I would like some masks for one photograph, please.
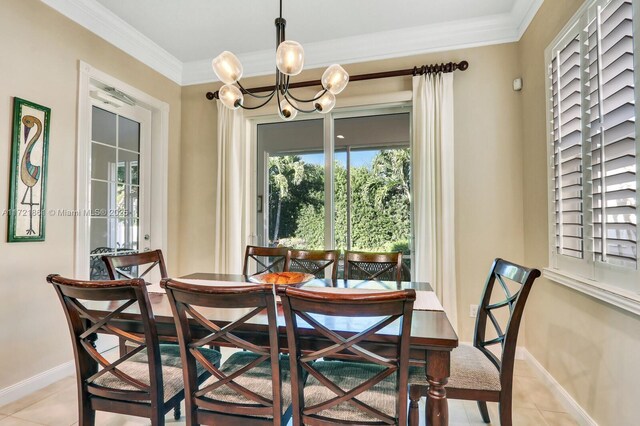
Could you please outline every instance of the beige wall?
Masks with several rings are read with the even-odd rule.
[[[0,212],[8,209],[9,163],[11,144],[12,97],[17,96],[50,107],[52,111],[51,120],[47,193],[47,207],[53,209],[75,209],[78,60],[83,61],[165,102],[170,105],[169,156],[169,246],[176,246],[178,237],[177,207],[179,203],[178,181],[180,164],[180,87],[121,51],[36,0],[0,0],[0,143],[2,154],[0,164]],[[74,271],[74,218],[47,217],[45,242],[6,244],[6,216],[0,216],[0,366],[0,389],[1,389],[72,359],[66,322],[54,292],[45,281],[46,274],[57,273],[72,276]],[[178,259],[177,250],[172,250],[168,259],[170,270],[177,269]]]
[[[541,268],[547,265],[546,142],[543,51],[580,4],[582,0],[547,0],[520,42],[494,46],[351,65],[346,68],[352,74],[411,67],[418,64],[467,59],[470,63],[469,71],[455,73],[455,154],[458,303],[461,341],[470,341],[474,322],[468,315],[469,304],[477,303],[490,262],[496,255]],[[169,268],[172,275],[211,270],[214,201],[216,104],[203,98],[206,91],[219,87],[215,84],[180,87],[35,0],[0,0],[0,79],[0,143],[4,144],[5,161],[0,161],[0,211],[7,208],[11,127],[11,96],[19,96],[52,108],[48,207],[70,209],[75,206],[77,60],[84,61],[170,104],[169,203]],[[521,341],[530,351],[600,424],[634,424],[638,413],[632,397],[640,376],[635,358],[640,349],[640,321],[635,317],[542,278],[533,290]],[[73,275],[74,225],[72,218],[48,217],[45,243],[6,244],[6,219],[0,219],[0,324],[0,363],[13,368],[0,368],[0,389],[71,359],[65,322],[53,292],[43,280],[51,272]],[[354,98],[411,89],[410,77],[351,83],[338,100],[338,105]],[[511,81],[522,74],[525,86],[521,94],[511,91]],[[247,79],[247,87],[271,83],[270,77]],[[319,78],[322,70],[308,70],[299,79]],[[33,351],[33,341],[47,352]]]
[[[351,65],[345,67],[351,75],[363,73],[406,68],[434,62],[467,60],[471,63],[468,71],[455,75],[455,153],[457,258],[459,319],[461,341],[471,341],[474,320],[468,316],[470,303],[477,304],[492,258],[499,256],[521,262],[524,256],[522,178],[521,95],[512,90],[511,81],[520,74],[516,43]],[[204,94],[217,88],[216,83],[184,87],[182,95],[182,150],[181,187],[183,228],[180,243],[180,274],[210,269],[214,248],[207,233],[213,229],[214,217],[213,190],[202,190],[210,187],[215,178],[216,105],[205,99]],[[411,77],[351,83],[338,97],[338,107],[349,98],[411,89]],[[249,87],[271,83],[271,78],[247,79],[244,86]],[[295,78],[299,81],[319,77],[323,70],[311,70]]]
[[[638,424],[639,409],[636,396],[640,377],[640,369],[637,355],[640,351],[640,318],[545,279],[541,279],[532,291],[526,315],[526,347],[532,354],[595,420],[601,425],[627,425]],[[524,80],[523,101],[524,157],[525,161],[524,190],[525,257],[528,264],[543,266],[548,265],[548,234],[546,156],[545,80],[544,50],[584,1],[578,0],[546,0],[519,44],[519,48]]]

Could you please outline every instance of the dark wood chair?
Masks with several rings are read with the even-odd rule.
[[[168,275],[162,251],[158,249],[152,251],[128,254],[109,256],[103,256],[102,259],[106,265],[109,276],[112,280],[142,278],[157,266],[159,267],[161,278],[168,278]],[[141,266],[146,266],[143,272],[140,272]]]
[[[251,246],[247,246],[244,259],[243,272],[244,275],[249,275],[249,264],[252,259],[256,264],[256,271],[250,275],[256,275],[265,272],[282,272],[284,269],[289,251],[289,248],[279,247],[273,248],[269,247]]]
[[[490,420],[486,402],[499,402],[500,424],[504,426],[512,425],[512,399],[513,373],[518,332],[527,298],[534,282],[541,275],[538,269],[531,269],[497,258],[493,263],[484,290],[480,304],[476,321],[473,345],[461,345],[451,353],[451,376],[446,387],[447,397],[453,399],[476,400],[484,422],[489,424]],[[412,368],[410,376],[410,395],[412,407],[417,404],[421,396],[426,396],[429,386],[424,373],[424,368]],[[506,310],[507,319],[504,331],[499,320],[501,310]],[[495,345],[501,345],[501,357],[496,356],[489,348]],[[492,295],[495,301],[496,294],[501,301],[492,303]],[[490,334],[486,331],[492,329]]]
[[[168,275],[162,251],[158,249],[153,251],[137,253],[130,253],[118,255],[107,255],[101,257],[106,267],[110,280],[142,278],[158,265],[162,279],[168,278]],[[128,349],[123,338],[119,338],[119,348],[121,355],[127,354]],[[147,267],[140,273],[141,266]]]
[[[345,251],[344,262],[344,275],[345,279],[375,280],[386,281],[394,281],[398,282],[402,281],[402,274],[403,268],[401,252],[385,253],[373,253],[365,252]]]
[[[79,408],[79,424],[83,426],[95,424],[95,411],[105,411],[149,418],[153,426],[165,424],[165,414],[175,408],[174,416],[177,420],[180,416],[180,404],[184,397],[181,360],[178,345],[160,345],[155,321],[150,306],[145,283],[142,279],[111,281],[81,281],[64,278],[57,275],[49,275],[46,280],[53,285],[63,307],[69,326],[75,358]],[[110,363],[94,346],[96,335],[101,332],[115,335],[136,346],[129,353]],[[111,321],[127,309],[139,310],[144,333],[140,335],[130,333],[114,325]],[[113,311],[101,316],[91,310],[90,303],[97,301],[107,301],[113,306]],[[221,353],[207,349],[199,349],[201,355],[213,363],[219,363]],[[209,375],[202,369],[197,372],[200,381]]]
[[[415,291],[411,290],[363,294],[322,292],[292,288],[287,288],[281,292],[289,349],[293,399],[293,425],[357,424],[362,425],[407,425],[407,394],[410,332]],[[309,326],[333,341],[332,345],[320,348],[313,352],[303,354],[300,349],[300,340],[305,338],[305,331]],[[361,331],[355,334],[344,336],[332,330],[318,319],[318,315],[339,321],[341,316],[351,324],[362,324]],[[364,339],[369,339],[385,327],[396,332],[398,340],[386,338],[386,344],[376,347],[369,346],[365,349],[357,343]],[[321,358],[340,354],[349,354],[364,362],[334,361],[316,361]],[[305,384],[303,372],[310,374]],[[299,319],[306,324],[299,328]]]
[[[337,250],[316,250],[312,251],[304,250],[290,250],[284,268],[285,271],[290,271],[308,273],[313,275],[318,278],[323,278],[337,280],[339,253]]]
[[[205,424],[228,425],[286,425],[291,416],[291,389],[288,362],[280,360],[278,341],[276,305],[272,285],[252,285],[242,284],[233,287],[199,286],[172,280],[163,280],[160,285],[166,289],[174,315],[183,363],[186,367],[184,374],[186,397],[187,425]],[[242,339],[242,329],[251,318],[266,314],[268,320],[269,340],[262,347]],[[232,354],[219,368],[199,354],[197,348],[204,345],[221,345],[229,345],[246,350]],[[238,317],[222,327],[206,319],[206,308],[219,310],[234,309],[239,311]],[[196,380],[197,366],[201,366],[211,373],[212,377],[199,386]],[[193,335],[190,322],[200,325],[206,332],[201,335]]]

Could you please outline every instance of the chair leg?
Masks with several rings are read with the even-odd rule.
[[[196,410],[192,408],[191,411],[188,405],[186,408],[186,425],[189,426],[199,426],[199,424],[197,420],[197,417]]]
[[[89,407],[88,407],[81,403],[79,409],[79,426],[95,426],[95,411]]]
[[[91,403],[90,396],[88,393],[81,391],[78,392],[79,398],[79,402],[78,406],[79,414],[79,426],[95,426],[95,410],[91,407]]]
[[[409,397],[410,401],[409,410],[409,415],[408,420],[409,426],[418,426],[419,422],[419,403],[421,396],[421,389],[417,386],[409,386]]]
[[[499,404],[499,410],[501,426],[512,426],[512,407],[511,400],[507,401],[501,401]]]
[[[165,418],[163,414],[158,410],[154,410],[152,413],[150,420],[151,420],[151,425],[154,426],[165,426]]]
[[[181,409],[180,402],[178,402],[174,409],[174,418],[175,420],[179,420],[181,416]]]
[[[128,349],[126,345],[126,340],[123,338],[119,338],[119,351],[120,357],[122,357],[126,355],[128,351]]]
[[[491,420],[490,421],[490,416],[488,410],[486,401],[477,401],[477,403],[483,422],[488,424]]]

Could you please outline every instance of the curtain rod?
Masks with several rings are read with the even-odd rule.
[[[469,64],[466,60],[458,63],[453,62],[428,65],[424,65],[420,67],[415,66],[412,68],[400,70],[354,75],[349,78],[350,82],[376,79],[403,76],[412,75],[412,76],[435,73],[449,73],[457,70],[464,71],[468,69]],[[321,86],[321,80],[310,80],[290,84],[289,88],[296,88],[316,86]],[[255,88],[247,89],[253,93],[265,92],[274,90],[274,85],[269,86],[264,86]],[[218,91],[205,93],[208,100],[219,99],[218,92]]]

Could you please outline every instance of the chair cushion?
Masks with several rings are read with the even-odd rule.
[[[501,391],[499,372],[495,365],[478,349],[471,345],[463,344],[453,350],[451,356],[451,376],[445,388],[465,389],[495,391]],[[429,386],[425,375],[424,368],[420,367],[410,367],[409,384],[416,384]]]
[[[234,382],[269,400],[273,400],[273,384],[270,360],[266,360],[234,379]],[[262,406],[255,401],[247,398],[230,387],[223,385],[205,394],[205,398],[226,403],[248,405],[257,407]],[[261,356],[250,351],[240,351],[232,354],[222,365],[220,369],[225,375],[229,375],[245,366]],[[281,394],[283,415],[291,404],[292,400],[291,393],[291,381],[288,357],[281,357],[279,361],[282,386]],[[211,376],[199,387],[202,389],[218,381],[216,377]],[[266,418],[272,418],[272,415],[265,415]]]
[[[343,390],[347,392],[386,369],[382,366],[365,362],[331,361],[318,361],[313,364],[313,367]],[[396,373],[393,373],[370,389],[356,396],[358,400],[392,417],[396,417],[396,406],[398,395],[396,388]],[[359,422],[373,422],[380,421],[380,419],[360,409],[348,402],[343,402],[319,412],[314,415],[336,420]],[[304,388],[304,406],[308,408],[334,398],[336,394],[310,374]]]
[[[168,401],[178,393],[184,389],[184,383],[182,365],[180,354],[179,346],[175,344],[160,344],[160,348],[162,367],[164,402]],[[144,350],[117,366],[119,370],[141,382],[148,385],[150,383],[147,351]],[[139,391],[139,389],[110,373],[106,373],[94,380],[92,384],[112,389],[132,391]],[[199,348],[199,350],[208,360],[214,364],[218,363],[221,358],[221,354],[217,351],[206,348]],[[196,363],[199,377],[206,372],[200,364]]]

